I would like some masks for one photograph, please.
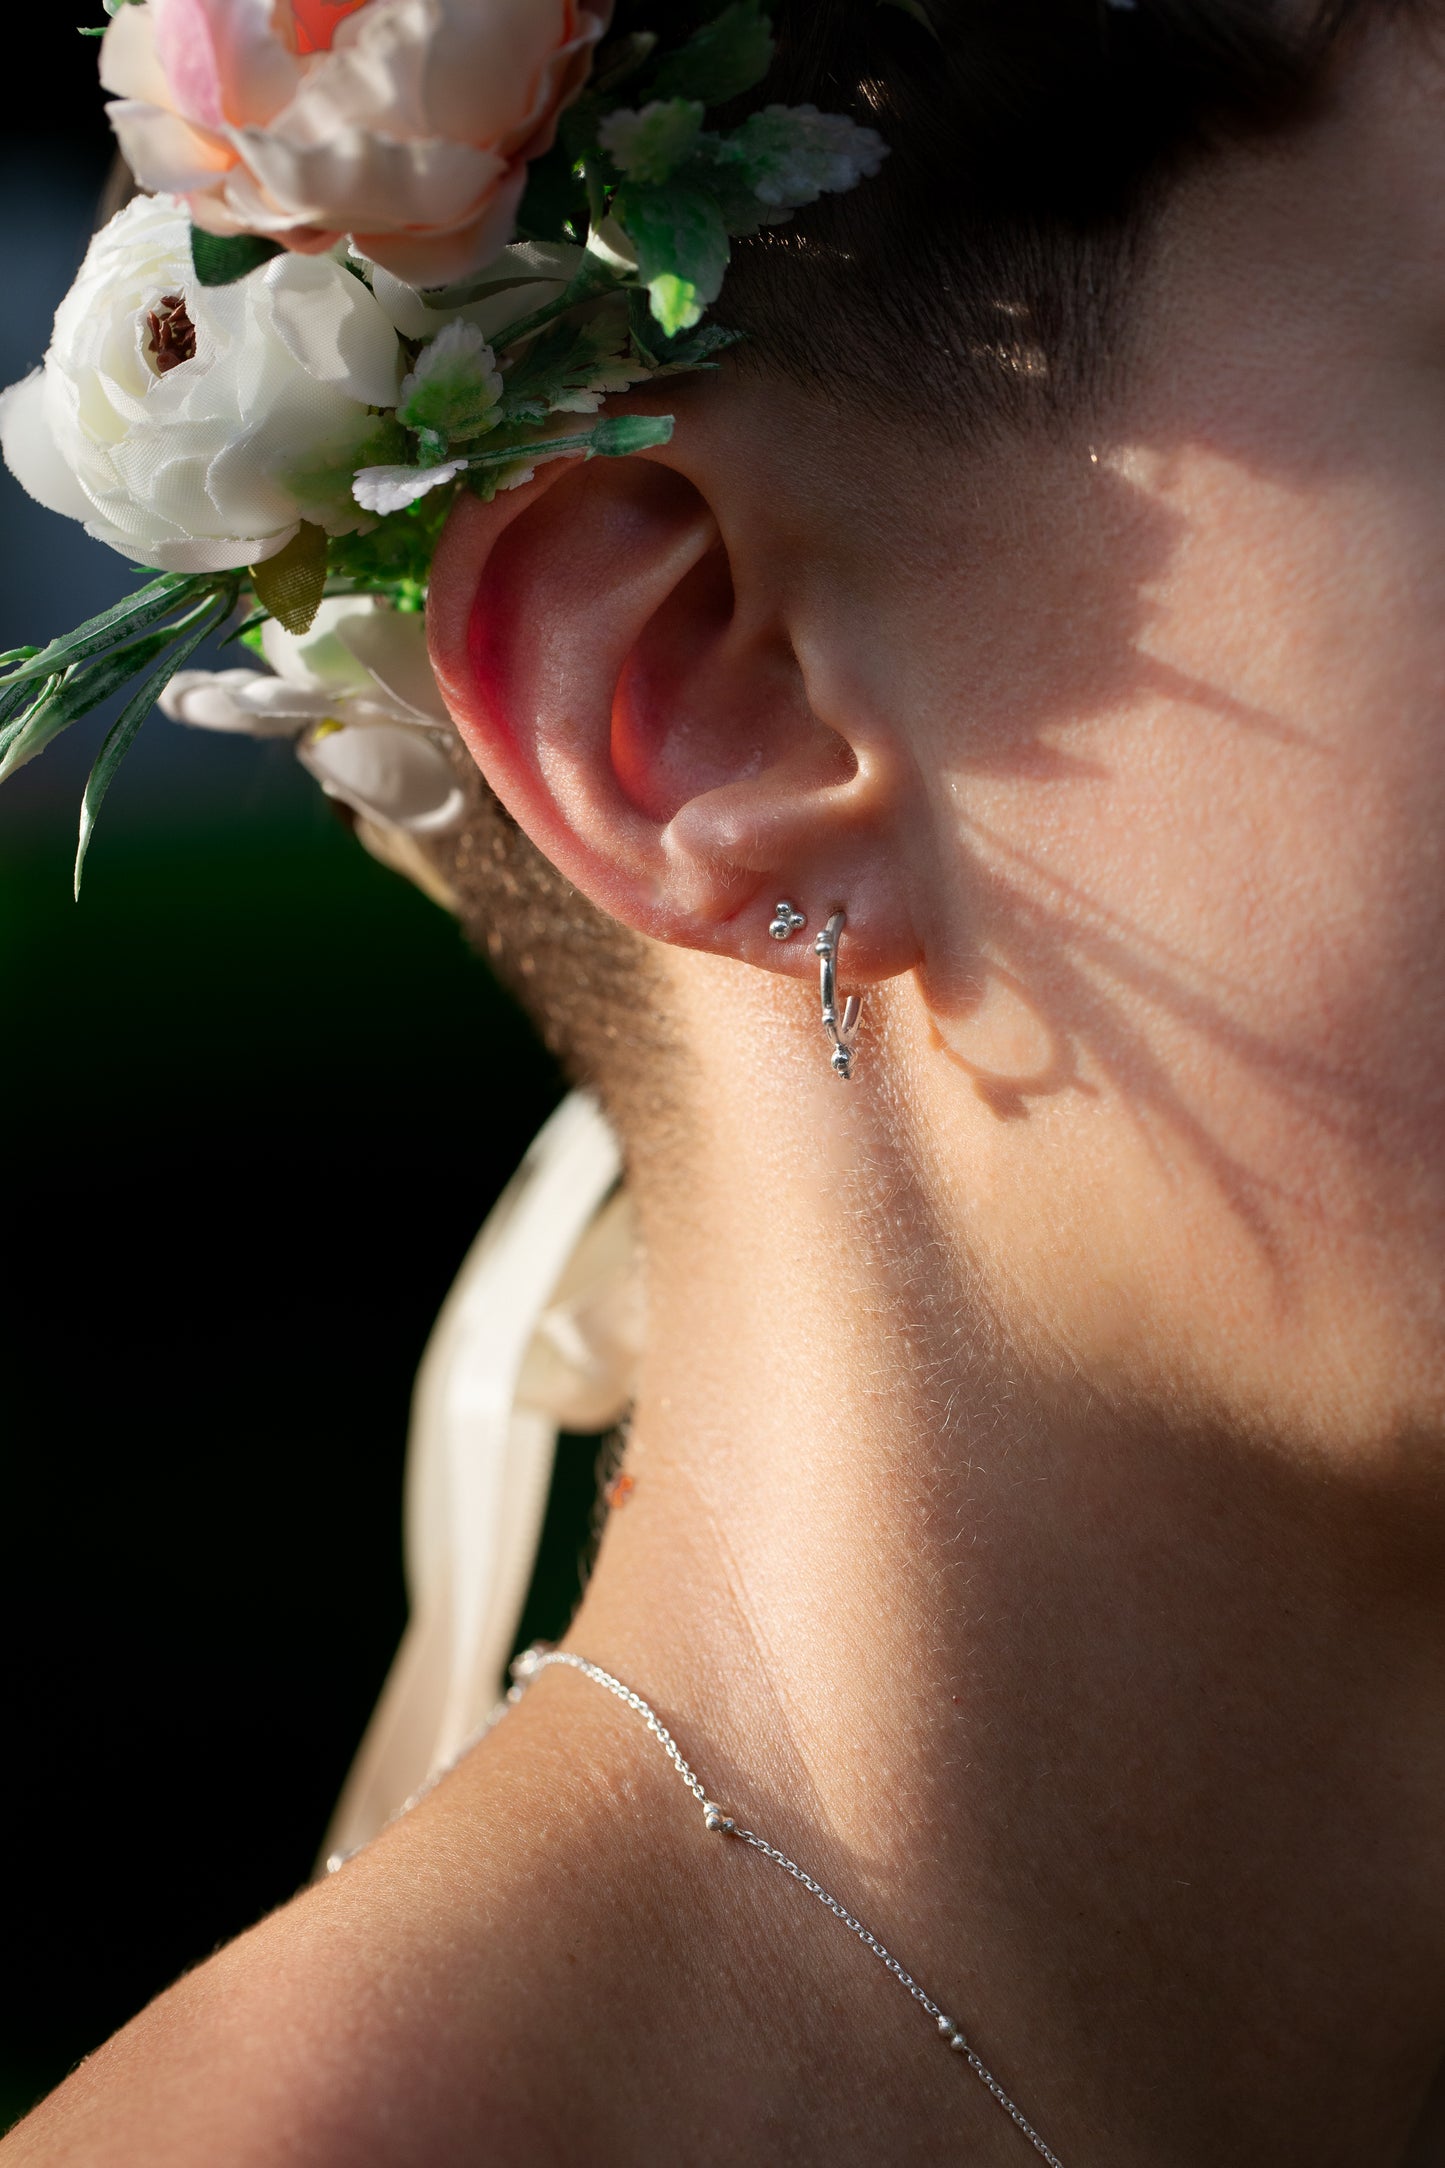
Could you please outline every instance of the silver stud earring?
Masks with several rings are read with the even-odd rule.
[[[806,924],[806,915],[800,911],[788,900],[782,899],[775,905],[775,915],[769,927],[769,932],[773,939],[780,942],[787,940]]]
[[[841,1082],[850,1080],[854,1041],[859,1021],[861,1004],[857,996],[847,996],[840,1015],[837,1003],[836,970],[838,951],[846,919],[845,911],[839,909],[831,915],[824,930],[816,938],[813,949],[820,959],[822,1025],[833,1045],[831,1066]]]

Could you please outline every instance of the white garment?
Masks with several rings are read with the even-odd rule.
[[[537,1137],[469,1252],[425,1349],[413,1397],[405,1496],[405,1552],[411,1619],[327,1833],[326,1853],[344,1856],[363,1844],[460,1753],[495,1708],[532,1574],[560,1430],[601,1431],[619,1420],[629,1404],[642,1333],[631,1210],[622,1189],[618,1143],[593,1098],[578,1092],[563,1102]]]

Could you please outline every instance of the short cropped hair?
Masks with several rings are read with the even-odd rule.
[[[1281,127],[1308,110],[1343,39],[1359,18],[1380,16],[1392,0],[916,0],[772,0],[778,55],[762,97],[847,110],[883,133],[891,153],[878,177],[740,245],[718,315],[748,334],[741,357],[848,398],[923,394],[932,420],[957,437],[1087,405],[1103,395],[1128,344],[1129,294],[1155,209],[1173,175],[1223,142]]]
[[[849,112],[881,131],[891,149],[880,176],[738,246],[716,317],[745,334],[728,365],[779,373],[820,396],[898,410],[911,394],[936,435],[960,441],[1078,412],[1106,396],[1128,344],[1129,300],[1154,213],[1174,175],[1231,140],[1285,126],[1308,111],[1353,27],[1409,0],[770,0],[778,47],[772,73],[748,103],[806,103]],[[661,1030],[645,945],[583,901],[486,793],[444,870],[461,902],[465,927],[573,1073],[599,1088],[626,1130]],[[616,28],[644,27],[658,0],[621,0]],[[679,17],[717,13],[716,0],[669,0]]]

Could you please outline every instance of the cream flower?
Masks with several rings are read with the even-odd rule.
[[[260,562],[282,548],[305,518],[335,533],[353,531],[365,518],[350,496],[351,477],[377,427],[371,408],[395,405],[401,373],[401,347],[388,317],[361,282],[331,257],[283,256],[231,287],[201,288],[192,277],[187,214],[172,198],[138,198],[98,234],[58,315],[44,367],[0,396],[0,447],[15,477],[41,503],[84,522],[89,532],[138,562],[170,571],[204,573]]]
[[[371,596],[325,601],[307,635],[289,635],[272,619],[264,628],[261,642],[276,675],[242,668],[216,673],[188,669],[177,674],[160,698],[161,709],[175,721],[215,730],[295,739],[298,757],[330,796],[346,804],[374,826],[421,836],[449,833],[465,816],[465,797],[443,744],[453,730],[428,660],[424,616],[392,610]]]
[[[607,0],[354,0],[143,0],[120,7],[105,35],[101,81],[116,96],[109,111],[124,154],[143,185],[185,197],[197,224],[216,234],[257,233],[304,252],[324,251],[348,234],[358,251],[416,286],[440,286],[468,276],[509,240],[529,161],[551,147],[559,114],[585,83],[594,46],[612,12]]]

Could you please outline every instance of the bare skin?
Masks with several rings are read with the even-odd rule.
[[[654,942],[677,1038],[671,1108],[632,1152],[649,1262],[649,1351],[628,1464],[633,1477],[569,1641],[649,1696],[718,1797],[838,1890],[966,2026],[1069,2168],[1435,2168],[1444,2161],[1445,1851],[1445,998],[1445,129],[1438,66],[1401,32],[1355,54],[1335,105],[1292,143],[1230,154],[1179,195],[1140,300],[1140,356],[1107,416],[988,451],[840,458],[840,419],[740,378],[686,392],[674,444],[648,461],[564,471],[453,521],[433,588],[435,660],[462,730],[511,810],[583,890]],[[702,1819],[638,1721],[577,1676],[553,1671],[434,1794],[365,1852],[162,1996],[0,2147],[2,2168],[656,2162],[1024,2162],[1028,2149],[899,1990],[814,1902]],[[807,941],[836,902],[849,908],[841,978],[866,998],[856,1083],[828,1075]],[[783,949],[765,931],[779,894],[809,912],[808,934]]]

